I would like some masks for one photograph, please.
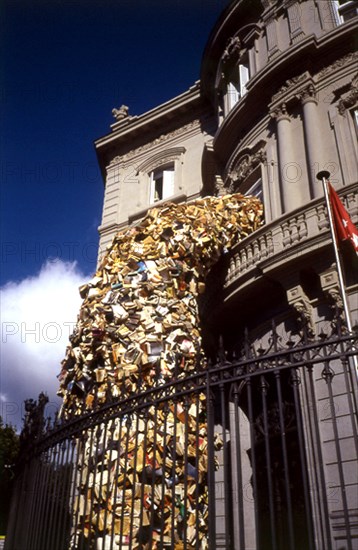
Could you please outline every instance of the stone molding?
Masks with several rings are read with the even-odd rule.
[[[226,172],[228,176],[224,179],[228,179],[231,184],[237,181],[239,185],[260,163],[266,161],[266,153],[264,149],[266,145],[266,140],[260,140],[251,146],[247,146],[241,149],[235,154],[233,155],[232,159],[229,163]]]
[[[234,36],[229,38],[227,42],[226,47],[221,57],[222,65],[225,66],[233,64],[240,59],[242,52],[242,43],[238,36]]]
[[[339,114],[344,115],[346,111],[358,104],[358,72],[351,82],[350,89],[346,95],[345,93],[345,97],[341,98],[338,104],[338,110]]]
[[[316,75],[318,79],[322,78],[328,75],[334,75],[337,70],[351,63],[358,62],[358,52],[352,52],[338,59],[333,63],[325,67],[320,71]]]
[[[195,119],[195,120],[171,132],[166,133],[161,135],[157,138],[152,141],[145,144],[135,149],[133,149],[127,153],[123,155],[119,155],[113,158],[109,165],[110,166],[117,164],[121,162],[124,163],[129,160],[138,155],[151,149],[152,148],[178,136],[182,135],[196,128],[200,127],[200,119]]]
[[[166,163],[174,162],[180,158],[186,151],[185,147],[177,147],[175,148],[169,148],[159,152],[153,156],[143,162],[137,167],[136,176],[141,172],[149,172],[153,170]]]
[[[307,87],[314,84],[311,76],[309,72],[305,71],[305,72],[301,74],[286,80],[286,81],[272,97],[271,99],[271,103],[274,104],[279,101],[284,99],[286,104],[293,99],[297,99],[297,95],[304,89],[304,84]]]
[[[294,308],[297,313],[303,329],[306,329],[308,338],[314,337],[315,333],[313,318],[313,310],[312,306],[301,285],[296,285],[286,291],[287,298],[288,304]]]

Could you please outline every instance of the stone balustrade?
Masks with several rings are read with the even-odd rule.
[[[250,278],[250,272],[258,267],[263,270],[278,266],[282,261],[286,261],[298,254],[302,257],[314,248],[326,246],[330,238],[328,217],[324,198],[319,198],[312,201],[308,204],[267,224],[245,239],[232,250],[229,267],[225,282],[226,290],[233,284],[237,285],[241,277]],[[354,223],[358,222],[358,188],[357,183],[340,189],[339,194]]]

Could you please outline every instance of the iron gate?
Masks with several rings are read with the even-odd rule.
[[[27,443],[19,470],[5,550],[90,550],[180,549],[313,550],[354,549],[357,535],[357,482],[354,475],[357,467],[357,386],[353,361],[357,336],[336,330],[334,335],[321,334],[316,338],[282,339],[274,323],[265,342],[251,341],[247,334],[237,354],[220,353],[221,358],[204,371],[184,378],[174,372],[173,381],[122,401],[109,403],[100,409],[74,418],[45,432],[38,441]]]

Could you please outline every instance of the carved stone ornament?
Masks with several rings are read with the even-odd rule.
[[[339,287],[339,283],[338,276],[336,268],[333,266],[327,270],[320,275],[320,281],[322,290],[329,299],[330,305],[333,310],[333,315],[334,321],[331,323],[334,329],[336,325],[339,318],[341,322],[345,321],[343,313],[344,311],[344,307],[342,298]]]
[[[112,114],[117,121],[119,121],[123,119],[124,118],[128,117],[129,108],[125,105],[122,105],[119,109],[115,108],[112,109]]]
[[[358,72],[352,81],[349,92],[339,101],[338,106],[338,112],[343,116],[347,110],[355,106],[358,102]]]
[[[288,303],[295,309],[297,313],[303,329],[306,331],[306,335],[310,338],[314,337],[315,333],[313,318],[313,309],[311,304],[309,300],[301,286],[298,285],[288,290],[287,291],[287,295]]]
[[[143,162],[137,167],[137,175],[141,172],[149,172],[167,163],[175,162],[181,158],[187,150],[183,147],[175,147],[163,150],[147,159]]]
[[[290,79],[286,80],[285,84],[281,86],[277,92],[272,96],[272,103],[281,97],[282,97],[288,92],[290,91],[301,82],[307,79],[307,72],[305,72]]]
[[[308,102],[313,102],[317,104],[318,103],[316,95],[316,91],[315,86],[311,83],[297,94],[297,98],[304,104]]]
[[[342,67],[348,64],[353,63],[358,61],[358,52],[354,52],[348,54],[341,58],[337,60],[332,64],[326,67],[319,72],[317,76],[320,78],[325,76],[328,75],[334,75],[337,70]]]
[[[290,115],[288,114],[287,107],[285,102],[283,102],[271,111],[270,114],[271,118],[272,118],[278,121],[283,120],[290,120]]]
[[[175,137],[186,133],[195,128],[200,128],[200,119],[196,119],[191,122],[171,132],[165,134],[161,134],[158,138],[139,147],[131,150],[127,153],[123,155],[119,155],[113,158],[109,165],[110,166],[115,165],[121,162],[125,163],[125,162],[142,153],[170,139]]]
[[[223,64],[228,64],[233,62],[239,59],[242,46],[240,39],[236,36],[237,37],[231,37],[228,41],[225,49],[222,56],[222,60]]]
[[[231,181],[230,189],[235,188],[242,183],[259,164],[265,162],[267,157],[266,152],[262,149],[253,154],[247,154],[242,157],[233,169],[229,174],[229,178]]]
[[[222,196],[226,194],[228,190],[226,189],[223,181],[221,177],[219,176],[215,176],[214,189],[215,196]]]

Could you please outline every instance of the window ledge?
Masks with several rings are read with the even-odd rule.
[[[138,211],[128,217],[128,224],[132,224],[142,218],[147,214],[150,209],[165,205],[167,203],[175,203],[186,202],[187,198],[187,195],[183,193],[177,194],[155,202],[150,204],[149,206]]]

